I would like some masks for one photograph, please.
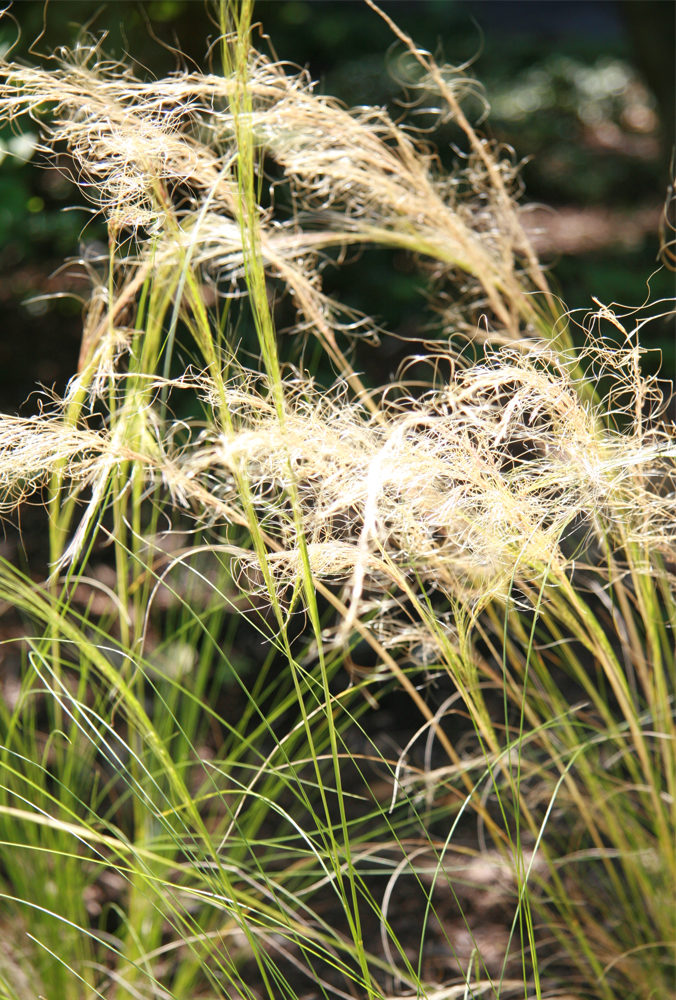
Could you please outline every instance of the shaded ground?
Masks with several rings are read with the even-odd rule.
[[[535,206],[526,216],[526,226],[537,250],[544,258],[555,259],[565,256],[595,253],[611,248],[615,250],[634,251],[641,248],[646,240],[655,239],[663,209],[662,204],[644,204],[630,209],[596,206],[585,206],[564,205],[555,207]]]

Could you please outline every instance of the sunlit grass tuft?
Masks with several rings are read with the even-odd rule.
[[[461,102],[477,86],[422,52],[394,26],[410,84],[465,136],[468,157],[447,177],[428,145],[380,108],[348,109],[317,93],[307,78],[250,47],[251,4],[221,9],[223,73],[143,81],[84,46],[44,68],[5,63],[0,69],[3,120],[30,114],[41,126],[45,151],[68,147],[74,177],[108,222],[109,254],[94,268],[78,369],[63,396],[32,418],[0,417],[0,512],[44,502],[50,541],[42,568],[0,564],[0,596],[13,617],[2,646],[8,668],[1,713],[0,812],[2,987],[7,998],[328,997],[567,997],[621,1000],[667,996],[673,981],[676,777],[673,642],[676,448],[660,384],[641,375],[640,316],[596,304],[576,349],[571,318],[552,294],[522,225],[514,168],[471,126]],[[324,261],[365,245],[407,250],[434,281],[439,336],[383,388],[367,385],[348,360],[352,338],[376,334],[377,324],[325,295],[321,280]],[[276,326],[276,296],[290,300],[297,324],[284,343]],[[391,735],[381,721],[389,693],[411,701]]]

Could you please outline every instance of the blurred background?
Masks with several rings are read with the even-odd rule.
[[[649,298],[655,317],[669,307],[656,304],[675,295],[674,273],[659,267],[659,225],[667,192],[674,135],[674,4],[669,0],[629,0],[524,2],[520,0],[400,0],[381,7],[422,46],[455,65],[466,63],[483,86],[491,112],[481,131],[512,148],[522,167],[526,201],[538,203],[531,217],[537,245],[566,304],[583,314],[593,307],[592,298],[636,307]],[[65,260],[105,248],[105,231],[78,190],[53,166],[47,167],[35,152],[36,130],[28,122],[0,131],[0,402],[1,410],[25,413],[35,407],[28,398],[38,383],[60,392],[77,365],[84,286],[81,271],[63,266]],[[33,62],[87,34],[103,39],[102,52],[131,63],[137,74],[161,76],[186,66],[219,71],[217,48],[212,59],[208,49],[217,36],[213,7],[198,0],[120,0],[103,6],[99,0],[80,0],[76,3],[25,0],[12,4],[0,24],[0,47],[13,58]],[[255,6],[256,44],[309,71],[321,90],[349,104],[387,105],[394,117],[402,116],[397,47],[386,24],[360,0],[261,0]],[[379,319],[386,328],[407,339],[430,333],[421,327],[421,278],[407,257],[369,251],[334,277],[327,271],[328,289]],[[649,322],[642,331],[646,368],[672,379],[676,370],[673,319],[661,317]],[[400,358],[386,343],[357,358],[362,370],[387,378]],[[453,130],[435,137],[445,165],[453,169]]]

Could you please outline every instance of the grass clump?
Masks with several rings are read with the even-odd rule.
[[[676,759],[674,755],[674,442],[659,385],[641,375],[640,320],[600,306],[580,348],[525,234],[512,164],[478,135],[462,108],[468,82],[421,51],[393,25],[412,86],[464,135],[467,157],[448,178],[422,140],[379,108],[348,110],[315,92],[309,80],[251,48],[251,4],[221,11],[223,73],[141,81],[84,46],[42,69],[5,62],[0,69],[0,106],[6,120],[30,113],[40,124],[46,149],[67,148],[74,176],[108,222],[109,253],[92,272],[79,367],[64,395],[31,418],[1,417],[0,454],[3,514],[37,498],[48,514],[48,569],[0,564],[1,597],[18,617],[4,646],[13,678],[2,704],[0,811],[5,950],[0,972],[5,997],[462,997],[666,997],[673,983]],[[376,335],[376,323],[332,299],[322,288],[322,267],[351,247],[405,248],[429,274],[437,299],[438,339],[384,388],[367,386],[349,361],[352,338]],[[411,700],[403,739],[386,739],[375,710],[393,694]],[[280,337],[275,299],[295,315],[294,337]]]

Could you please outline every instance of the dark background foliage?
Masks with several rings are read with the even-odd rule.
[[[669,0],[616,2],[492,0],[402,0],[381,5],[419,44],[457,65],[466,62],[484,86],[492,113],[483,127],[489,136],[512,147],[522,169],[527,198],[557,209],[557,215],[536,217],[547,230],[542,248],[565,302],[582,313],[593,305],[591,297],[632,306],[674,296],[673,274],[658,269],[658,222],[667,187],[674,123],[674,5]],[[6,128],[0,135],[0,306],[5,330],[0,342],[0,404],[5,411],[19,409],[37,382],[61,390],[77,361],[82,283],[61,265],[64,259],[105,243],[105,233],[71,184],[55,169],[42,169],[25,138]],[[13,4],[0,25],[0,45],[17,59],[30,60],[75,43],[84,34],[103,38],[104,53],[133,62],[136,73],[162,75],[184,66],[218,69],[218,53],[208,48],[218,33],[212,7],[197,0],[118,0],[114,3],[25,0]],[[270,45],[278,57],[307,68],[322,90],[350,104],[387,104],[395,115],[401,115],[396,46],[387,25],[360,0],[259,0],[255,9],[263,48]],[[357,307],[377,316],[386,328],[406,338],[422,334],[420,280],[407,257],[368,252],[338,275],[327,272],[328,287]],[[656,370],[661,352],[663,375],[673,378],[675,360],[672,322],[658,319],[643,328],[643,346],[654,350],[645,363]],[[400,353],[385,341],[375,354],[367,352],[358,360],[365,370],[387,378]],[[446,165],[452,168],[454,133],[437,136]]]

